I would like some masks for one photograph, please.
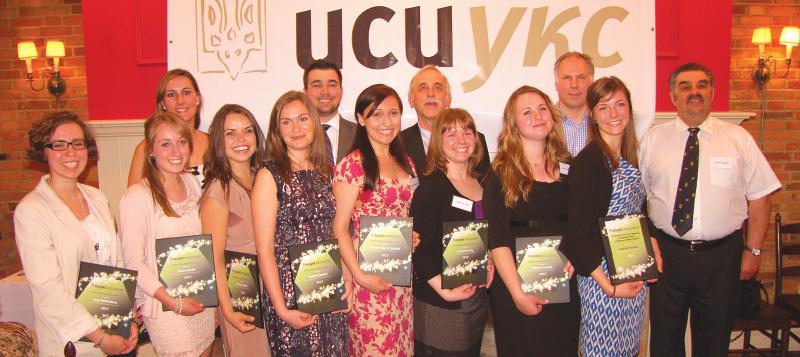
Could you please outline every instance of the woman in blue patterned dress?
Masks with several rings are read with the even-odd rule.
[[[613,76],[599,79],[588,88],[587,100],[590,110],[590,143],[574,160],[570,169],[568,208],[569,226],[561,249],[572,263],[578,275],[578,287],[581,303],[580,351],[583,356],[626,357],[638,355],[643,325],[643,312],[646,294],[646,289],[642,281],[613,285],[609,279],[599,231],[598,218],[613,215],[637,214],[642,212],[646,196],[638,167],[637,146],[629,91],[622,81]],[[657,242],[651,239],[657,258],[660,271],[661,262]]]

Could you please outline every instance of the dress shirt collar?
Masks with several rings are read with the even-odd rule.
[[[698,135],[707,135],[713,137],[715,132],[716,122],[715,124],[716,118],[709,116],[698,126],[700,130]],[[689,126],[679,117],[674,120],[674,126],[675,130],[680,132],[687,133]]]
[[[339,130],[340,123],[339,120],[341,117],[339,113],[338,113],[334,116],[327,122],[322,123],[322,124],[326,124],[328,125],[333,129],[337,131]]]

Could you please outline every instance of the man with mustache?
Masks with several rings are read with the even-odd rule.
[[[758,272],[770,211],[770,194],[782,186],[750,134],[741,127],[709,116],[714,95],[714,79],[710,69],[698,63],[687,63],[676,68],[670,76],[670,92],[679,118],[649,129],[640,146],[640,168],[648,199],[648,210],[652,233],[657,237],[663,260],[663,272],[658,282],[653,285],[650,298],[651,334],[651,357],[685,355],[684,337],[688,312],[691,311],[692,353],[697,356],[726,356],[739,295],[739,280],[752,278]],[[742,225],[748,219],[744,243]]]
[[[584,148],[587,142],[589,130],[589,124],[587,100],[587,89],[593,83],[594,67],[591,57],[579,52],[567,52],[559,57],[554,64],[555,85],[559,99],[557,105],[562,115],[562,124],[569,153],[574,157]]]
[[[439,114],[451,104],[451,89],[447,79],[436,66],[426,65],[417,72],[412,79],[409,88],[409,105],[416,111],[418,123],[402,131],[400,135],[406,152],[412,158],[418,174],[422,174],[426,165],[426,154],[428,150],[428,145],[431,135],[430,131],[434,121]],[[489,171],[490,165],[485,137],[479,131],[478,136],[481,144],[486,152],[477,168],[478,173],[482,176]]]
[[[303,75],[304,91],[317,111],[324,130],[326,134],[326,142],[330,161],[335,164],[349,153],[355,136],[356,124],[341,117],[338,111],[341,101],[343,92],[341,71],[336,64],[323,60],[314,60],[305,70]]]

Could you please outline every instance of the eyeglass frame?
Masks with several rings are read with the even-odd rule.
[[[54,151],[66,151],[71,145],[74,150],[87,150],[90,144],[88,140],[84,139],[76,139],[71,141],[59,140],[49,142],[44,144],[43,146],[50,149]],[[64,143],[65,145],[63,149],[59,149],[55,148],[54,144],[59,144]],[[76,143],[80,143],[81,142],[84,144],[80,148],[76,146]]]

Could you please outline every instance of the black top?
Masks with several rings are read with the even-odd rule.
[[[606,216],[609,208],[612,192],[612,174],[608,159],[600,148],[595,142],[591,142],[583,149],[573,161],[570,168],[570,173],[568,207],[569,221],[567,232],[559,249],[567,256],[578,274],[588,277],[600,264],[604,253],[600,236],[600,231],[598,219]]]
[[[560,235],[564,234],[567,222],[567,183],[568,179],[566,175],[562,175],[559,180],[551,183],[534,182],[527,201],[518,201],[514,207],[507,207],[504,202],[504,189],[496,174],[492,170],[487,178],[485,185],[483,203],[486,216],[489,221],[488,237],[490,249],[505,247],[510,248],[513,254],[516,248],[515,239],[518,237]]]
[[[447,302],[432,288],[428,282],[431,278],[442,273],[442,256],[443,252],[442,239],[443,221],[462,221],[475,219],[475,203],[470,212],[452,206],[453,196],[469,199],[458,192],[443,172],[437,170],[429,175],[420,177],[420,184],[414,193],[409,215],[413,217],[414,230],[420,235],[420,243],[413,255],[413,276],[412,281],[413,293],[415,297],[430,304],[447,309],[457,309],[461,307],[460,302]]]
[[[411,157],[418,172],[420,173],[424,172],[427,161],[427,157],[422,140],[419,124],[414,124],[414,125],[403,130],[400,135],[406,153]],[[477,167],[477,171],[480,177],[484,177],[490,170],[490,163],[488,150],[485,137],[482,133],[478,132],[478,137],[483,148],[484,155]]]

